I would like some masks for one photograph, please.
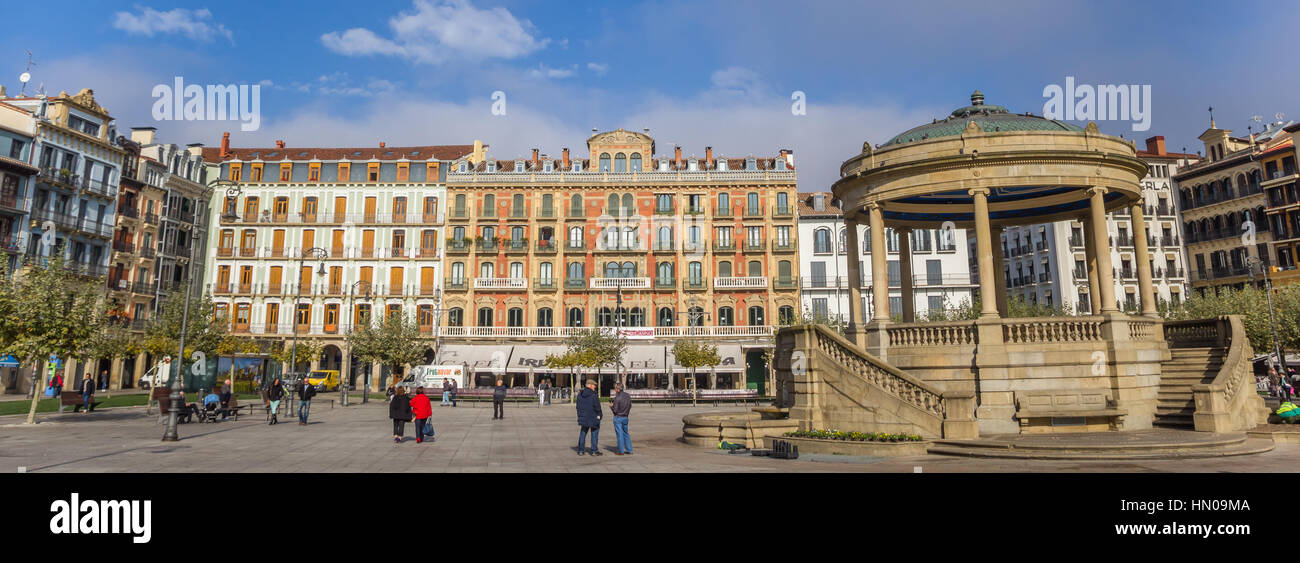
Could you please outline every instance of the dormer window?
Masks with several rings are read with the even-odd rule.
[[[813,197],[813,209],[820,212],[825,210],[825,198],[824,194],[815,194]]]
[[[463,161],[462,161],[458,163],[458,169],[457,169],[459,173],[463,173],[467,172],[467,162]]]
[[[781,171],[786,170],[786,162],[784,158],[776,158],[776,170]]]
[[[728,171],[728,159],[719,157],[717,160],[717,170],[722,171]]]
[[[692,158],[688,160],[688,171],[698,171],[698,162],[696,158]]]
[[[577,160],[572,162],[572,172],[582,172],[582,162]]]
[[[745,163],[745,170],[749,171],[753,171],[757,170],[756,161],[754,157],[747,157]]]
[[[515,162],[514,171],[517,172],[525,172],[524,160],[516,160]]]
[[[549,173],[553,172],[553,161],[548,160],[543,163],[543,170],[545,173]]]
[[[486,172],[492,173],[496,171],[496,163],[492,161],[488,161],[486,164]]]
[[[668,164],[669,160],[665,159],[660,159],[658,167],[658,171],[665,172],[669,171]]]

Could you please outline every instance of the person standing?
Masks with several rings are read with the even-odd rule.
[[[602,412],[599,397],[595,391],[596,385],[595,380],[587,380],[585,388],[581,390],[576,401],[577,412],[580,429],[578,448],[578,455],[581,456],[585,453],[584,449],[587,435],[589,431],[591,435],[591,447],[590,452],[594,457],[603,455],[598,448],[598,436]]]
[[[631,399],[629,394],[625,391],[622,383],[616,383],[614,388],[616,393],[611,402],[611,409],[613,416],[613,421],[616,434],[618,450],[615,455],[632,455],[632,449],[628,429],[628,425],[631,406]]]
[[[502,380],[498,378],[493,393],[494,420],[504,418],[503,411],[503,407],[507,392]]]
[[[416,443],[422,443],[423,438],[426,434],[426,425],[429,425],[427,434],[430,441],[434,441],[431,424],[428,422],[432,414],[432,408],[431,401],[425,392],[425,388],[421,386],[416,388],[414,396],[410,400],[410,404],[415,424]]]
[[[454,409],[457,405],[457,394],[458,384],[456,380],[451,380],[450,396],[451,402]]]
[[[108,370],[102,370],[99,380],[100,390],[108,391],[109,380],[110,379]]]
[[[267,394],[271,416],[271,418],[268,424],[271,425],[278,424],[278,409],[280,402],[285,395],[285,390],[280,378],[275,378]]]
[[[300,401],[298,411],[299,425],[307,425],[311,400],[317,392],[316,386],[310,384],[304,379],[299,384],[299,397]]]
[[[230,403],[232,399],[232,385],[231,380],[226,379],[219,396],[222,415],[222,420],[226,420],[229,416]]]
[[[405,388],[397,388],[389,402],[389,409],[390,417],[393,421],[394,444],[403,442],[405,422],[410,421],[412,417],[411,403],[405,393]]]
[[[92,375],[88,373],[86,373],[82,382],[82,391],[83,405],[84,409],[83,414],[90,412],[94,399],[94,395],[96,388],[96,383]]]
[[[539,406],[549,405],[549,400],[550,386],[548,380],[543,379],[539,387]]]
[[[444,378],[442,385],[442,398],[440,406],[445,406],[451,404],[449,399],[451,390],[450,379]]]
[[[53,391],[52,395],[58,402],[58,410],[60,413],[64,412],[64,407],[61,400],[61,395],[64,384],[63,376],[61,372],[56,372],[50,382],[50,387]]]

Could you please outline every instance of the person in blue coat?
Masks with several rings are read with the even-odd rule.
[[[592,380],[587,380],[584,388],[579,394],[576,401],[577,412],[580,429],[578,448],[578,456],[584,455],[584,448],[587,434],[590,430],[591,438],[590,454],[594,456],[603,456],[598,447],[598,436],[602,413],[599,396],[596,392],[596,382]]]

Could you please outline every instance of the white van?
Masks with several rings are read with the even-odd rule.
[[[407,388],[411,390],[420,386],[440,392],[442,388],[444,378],[454,382],[458,389],[465,389],[467,385],[466,376],[463,365],[424,365],[413,367],[397,386]]]

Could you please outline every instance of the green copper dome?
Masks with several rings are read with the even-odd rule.
[[[973,121],[986,133],[1005,131],[1072,131],[1083,132],[1082,128],[1071,124],[1030,114],[1012,114],[1005,107],[984,104],[984,95],[977,89],[971,96],[971,105],[956,109],[946,118],[913,128],[898,135],[886,142],[882,147],[921,141],[930,139],[960,135],[965,129],[968,122]]]

